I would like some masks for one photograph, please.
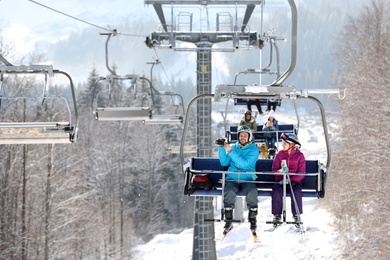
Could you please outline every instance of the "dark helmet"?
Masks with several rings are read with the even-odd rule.
[[[282,133],[281,135],[281,139],[288,143],[290,143],[294,144],[295,147],[299,149],[301,148],[301,145],[299,141],[297,136],[295,134],[291,133]]]
[[[250,127],[249,127],[246,125],[242,125],[238,127],[238,135],[237,133],[238,139],[241,132],[245,132],[249,134],[249,140],[248,140],[249,142],[253,139],[253,135],[251,131]]]
[[[244,119],[246,122],[250,122],[252,119],[252,115],[251,117],[252,113],[250,110],[247,110],[244,115]],[[249,119],[248,117],[247,119],[246,115],[250,115]]]

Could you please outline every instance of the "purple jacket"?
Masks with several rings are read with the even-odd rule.
[[[273,172],[278,172],[281,168],[281,164],[282,160],[286,160],[288,168],[289,173],[306,173],[306,163],[305,158],[303,154],[300,150],[293,149],[290,154],[287,152],[283,150],[279,152],[278,153],[275,158],[273,162],[272,169]],[[290,176],[291,182],[295,182],[300,184],[302,179],[305,177],[303,176],[297,176],[293,175],[295,176]],[[275,181],[279,181],[283,179],[283,175],[275,175]]]

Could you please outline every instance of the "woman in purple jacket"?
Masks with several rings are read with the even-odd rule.
[[[296,135],[291,133],[281,135],[283,149],[276,156],[273,163],[272,170],[274,172],[283,172],[282,165],[282,161],[285,159],[288,173],[306,173],[306,162],[303,153],[299,150],[301,145]],[[272,192],[272,213],[274,216],[273,224],[277,225],[281,223],[281,216],[283,208],[283,175],[275,175],[275,181],[277,182],[274,186]],[[298,213],[292,198],[291,200],[291,208],[295,223],[299,228],[298,214],[303,214],[302,205],[302,191],[301,180],[305,177],[302,175],[289,175],[291,183],[287,183],[289,189],[291,189],[295,196],[299,211]]]

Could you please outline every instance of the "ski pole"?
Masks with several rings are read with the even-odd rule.
[[[286,160],[282,160],[281,167],[283,170],[283,202],[283,223],[286,223],[286,177],[288,170],[286,172],[285,169],[287,167]]]
[[[293,200],[296,211],[298,218],[298,220],[301,232],[304,232],[302,220],[301,222],[301,216],[297,202],[295,196],[292,185],[291,180],[289,175],[287,175],[289,183],[290,183],[290,188],[291,196]]]
[[[225,220],[224,219],[224,197],[225,183],[226,173],[223,173],[222,176],[222,187],[221,202],[221,221]]]

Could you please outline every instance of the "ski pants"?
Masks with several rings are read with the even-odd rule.
[[[256,185],[255,183],[241,183],[229,181],[228,180],[225,184],[224,191],[224,207],[229,207],[234,208],[235,204],[236,196],[239,189],[241,189],[245,195],[246,197],[246,201],[248,209],[255,207],[257,208],[258,206],[258,201]]]
[[[269,100],[268,101],[267,106],[267,110],[270,111],[271,109],[275,111],[276,111],[276,107],[278,103],[278,101],[273,102]]]
[[[270,148],[274,148],[276,151],[277,149],[276,145],[275,147],[276,139],[276,134],[272,134],[271,136],[266,136],[265,138],[265,142],[267,146],[268,150]]]
[[[252,111],[251,107],[253,104],[256,105],[257,108],[259,113],[262,114],[262,110],[260,100],[258,99],[254,100],[248,100],[247,103],[247,109],[250,111]]]
[[[280,215],[282,214],[283,206],[283,186],[278,183],[276,184],[275,184],[272,190],[272,214],[276,214]],[[301,215],[303,213],[302,204],[302,186],[299,184],[295,184],[289,187],[293,189],[289,193],[294,192],[295,198],[298,206],[299,212]],[[291,210],[293,215],[297,215],[297,211],[292,197],[290,194],[291,204]],[[290,189],[286,189],[287,192]]]

